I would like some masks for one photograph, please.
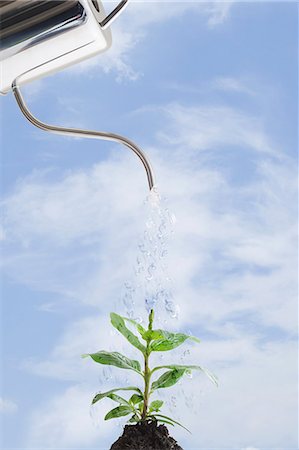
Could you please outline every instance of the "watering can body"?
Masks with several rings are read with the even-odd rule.
[[[109,24],[102,3],[98,0],[42,0],[0,0],[0,91],[2,95],[10,91],[13,80],[22,74],[21,84],[57,71],[108,49],[112,42]],[[117,9],[120,10],[123,5],[119,4]],[[114,15],[119,12],[115,7]]]

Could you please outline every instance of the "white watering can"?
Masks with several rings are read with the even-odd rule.
[[[31,123],[44,130],[60,134],[77,136],[115,141],[123,144],[130,148],[140,159],[146,171],[149,188],[152,189],[154,185],[154,175],[147,157],[135,144],[126,138],[112,133],[61,127],[43,123],[32,115],[25,103],[19,88],[22,84],[55,72],[109,49],[112,43],[110,25],[127,4],[128,0],[122,0],[113,10],[110,14],[106,15],[102,3],[98,0],[0,0],[0,94],[6,94],[12,90],[22,112]]]

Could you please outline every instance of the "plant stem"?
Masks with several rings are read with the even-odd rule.
[[[149,367],[150,344],[151,340],[152,339],[148,339],[147,342],[146,349],[144,357],[144,379],[145,383],[144,392],[144,401],[142,415],[141,417],[143,421],[144,420],[146,419],[148,411],[150,392],[150,387],[151,371]],[[151,310],[149,317],[149,321],[148,330],[152,330],[154,314],[153,310]]]
[[[147,415],[149,402],[149,395],[150,381],[151,373],[149,367],[149,357],[148,352],[147,350],[145,356],[144,375],[145,386],[144,389],[144,401],[142,415],[142,420],[145,420]],[[148,347],[147,345],[147,349],[148,351]]]

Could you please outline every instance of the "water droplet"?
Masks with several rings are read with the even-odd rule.
[[[193,377],[193,374],[191,370],[187,370],[186,373],[187,377],[190,379],[194,378]]]
[[[146,297],[145,302],[146,308],[148,312],[155,307],[156,301],[154,297]]]
[[[148,251],[146,251],[144,243],[142,242],[143,243],[139,243],[138,246],[140,250],[142,253],[146,253]]]
[[[177,319],[179,315],[179,306],[176,304],[171,300],[166,300],[165,303],[165,308],[168,313],[169,313],[170,317],[175,318]]]
[[[103,368],[103,376],[106,381],[108,381],[112,379],[112,375],[111,368]]]
[[[146,278],[148,281],[153,279],[153,273],[156,269],[156,265],[153,263],[151,263],[147,270],[148,275],[147,276]]]
[[[165,248],[160,254],[160,258],[165,258],[168,254],[168,252]]]
[[[124,284],[126,289],[130,291],[134,290],[134,289],[131,282],[126,281]]]
[[[193,404],[194,405],[192,396],[185,396],[185,403],[188,408],[193,408]]]

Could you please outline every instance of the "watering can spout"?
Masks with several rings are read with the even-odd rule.
[[[154,174],[149,160],[145,154],[135,143],[123,136],[113,133],[89,130],[73,128],[69,128],[46,124],[35,117],[29,110],[25,102],[16,79],[12,84],[12,90],[21,111],[24,115],[32,124],[41,129],[47,131],[57,134],[90,138],[116,142],[124,145],[136,154],[142,163],[146,173],[148,184],[150,190],[154,189],[155,183]]]

